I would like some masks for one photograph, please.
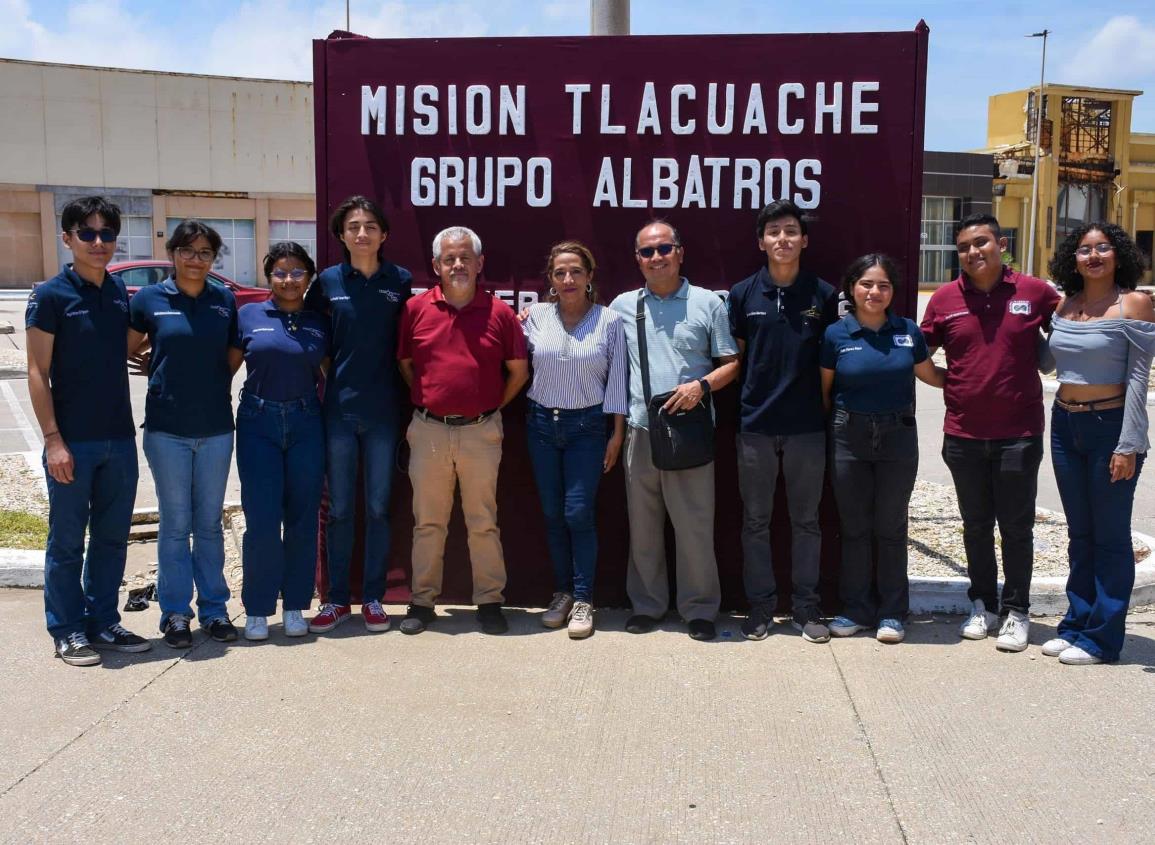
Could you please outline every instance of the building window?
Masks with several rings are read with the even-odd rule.
[[[217,231],[222,239],[222,247],[212,270],[239,283],[251,285],[256,284],[257,274],[255,248],[255,221],[250,219],[200,219],[201,222]],[[167,230],[169,237],[183,219],[170,217],[167,221]]]
[[[270,246],[275,243],[285,241],[295,242],[303,246],[311,257],[316,261],[316,223],[312,220],[269,220],[269,240]]]
[[[151,217],[136,216],[121,216],[121,229],[117,243],[113,261],[122,261],[152,259],[153,255],[153,237]]]
[[[958,275],[958,261],[954,230],[955,226],[962,216],[962,199],[955,197],[924,196],[922,200],[922,216],[919,282],[938,283],[950,281]]]
[[[1002,227],[1001,230],[1002,236],[1007,239],[1007,245],[1006,254],[1010,254],[1010,263],[1014,263],[1017,268],[1019,265],[1018,236],[1018,229]]]

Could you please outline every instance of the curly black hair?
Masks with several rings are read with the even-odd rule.
[[[1145,271],[1146,259],[1135,243],[1123,228],[1114,224],[1103,222],[1095,222],[1082,225],[1069,234],[1058,247],[1048,265],[1049,274],[1067,296],[1072,296],[1083,290],[1084,282],[1077,269],[1075,252],[1082,239],[1091,231],[1099,231],[1110,241],[1114,248],[1116,261],[1115,284],[1120,288],[1132,290],[1136,288]]]
[[[301,263],[308,275],[308,279],[312,279],[316,274],[316,265],[304,247],[295,242],[279,242],[272,245],[269,252],[263,259],[263,273],[268,281],[276,264],[279,259],[294,259]]]
[[[895,262],[887,255],[879,253],[872,253],[861,256],[851,263],[843,274],[841,287],[846,304],[847,311],[853,313],[855,309],[853,290],[856,283],[868,269],[876,266],[881,267],[889,280],[893,290],[897,293],[901,281],[900,272]]]

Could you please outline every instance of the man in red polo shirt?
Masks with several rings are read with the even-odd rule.
[[[962,270],[959,278],[937,290],[930,298],[921,327],[930,348],[945,347],[948,367],[945,388],[946,411],[943,458],[952,473],[963,523],[972,611],[959,630],[964,639],[982,639],[998,627],[997,649],[1018,652],[1027,647],[1029,594],[1033,563],[1033,532],[1038,471],[1043,452],[1044,415],[1038,365],[1039,330],[1048,327],[1060,295],[1047,283],[1004,266],[1001,257],[1007,245],[994,216],[976,213],[961,220],[956,229],[956,242]],[[1000,618],[993,530],[996,520],[1001,534],[1004,581]]]
[[[501,410],[528,382],[527,349],[522,329],[511,307],[476,286],[484,262],[479,236],[463,226],[440,231],[433,241],[433,268],[442,283],[408,301],[401,316],[398,333],[398,357],[402,375],[410,387],[415,412],[407,433],[415,524],[412,548],[412,601],[399,629],[405,634],[418,634],[435,620],[434,605],[441,589],[444,547],[456,488],[460,484],[479,622],[485,634],[500,634],[509,629],[501,608],[506,577],[502,545],[497,524],[496,489],[503,434]]]

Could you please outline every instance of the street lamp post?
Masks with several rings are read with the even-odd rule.
[[[630,0],[590,0],[590,35],[630,35]]]
[[[1045,29],[1040,32],[1034,33],[1026,37],[1041,37],[1043,41],[1042,57],[1039,92],[1036,102],[1036,128],[1034,143],[1034,165],[1032,175],[1032,185],[1031,208],[1026,273],[1034,274],[1034,256],[1037,224],[1041,131],[1043,120],[1046,48],[1046,43],[1050,30]]]

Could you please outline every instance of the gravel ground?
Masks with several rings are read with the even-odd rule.
[[[48,503],[39,477],[28,465],[22,455],[0,455],[0,509],[28,513],[44,517],[48,517]]]
[[[27,355],[24,350],[11,347],[8,341],[0,341],[0,357],[0,378],[25,378],[27,373]]]

